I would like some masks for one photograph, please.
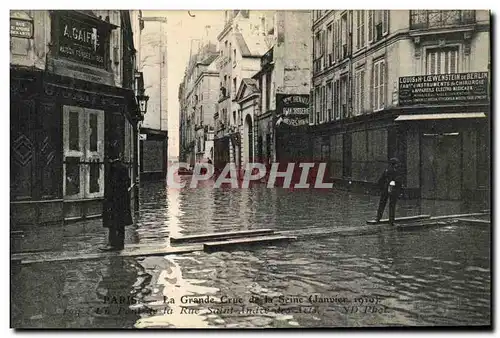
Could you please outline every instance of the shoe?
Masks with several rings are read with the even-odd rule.
[[[120,248],[111,246],[108,246],[99,248],[101,251],[109,252],[107,251],[117,251],[121,250]]]

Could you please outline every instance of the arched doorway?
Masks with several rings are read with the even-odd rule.
[[[245,163],[252,162],[253,160],[253,123],[252,118],[249,114],[245,117],[244,130],[244,161]]]

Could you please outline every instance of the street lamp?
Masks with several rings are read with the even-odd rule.
[[[139,105],[139,109],[142,117],[146,114],[147,110],[147,105],[149,98],[149,96],[145,95],[141,93],[142,94],[137,95],[136,97]]]

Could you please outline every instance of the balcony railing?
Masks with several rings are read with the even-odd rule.
[[[443,28],[474,24],[476,22],[474,10],[412,10],[410,14],[410,29],[414,30],[419,29],[424,29]]]

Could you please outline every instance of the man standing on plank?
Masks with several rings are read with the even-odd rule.
[[[397,199],[401,191],[402,183],[402,179],[400,169],[400,161],[396,158],[391,158],[389,162],[389,167],[385,169],[383,173],[378,181],[378,185],[381,190],[381,194],[376,220],[377,224],[381,219],[383,214],[388,200],[389,200],[389,224],[394,226],[395,214],[395,210]]]

